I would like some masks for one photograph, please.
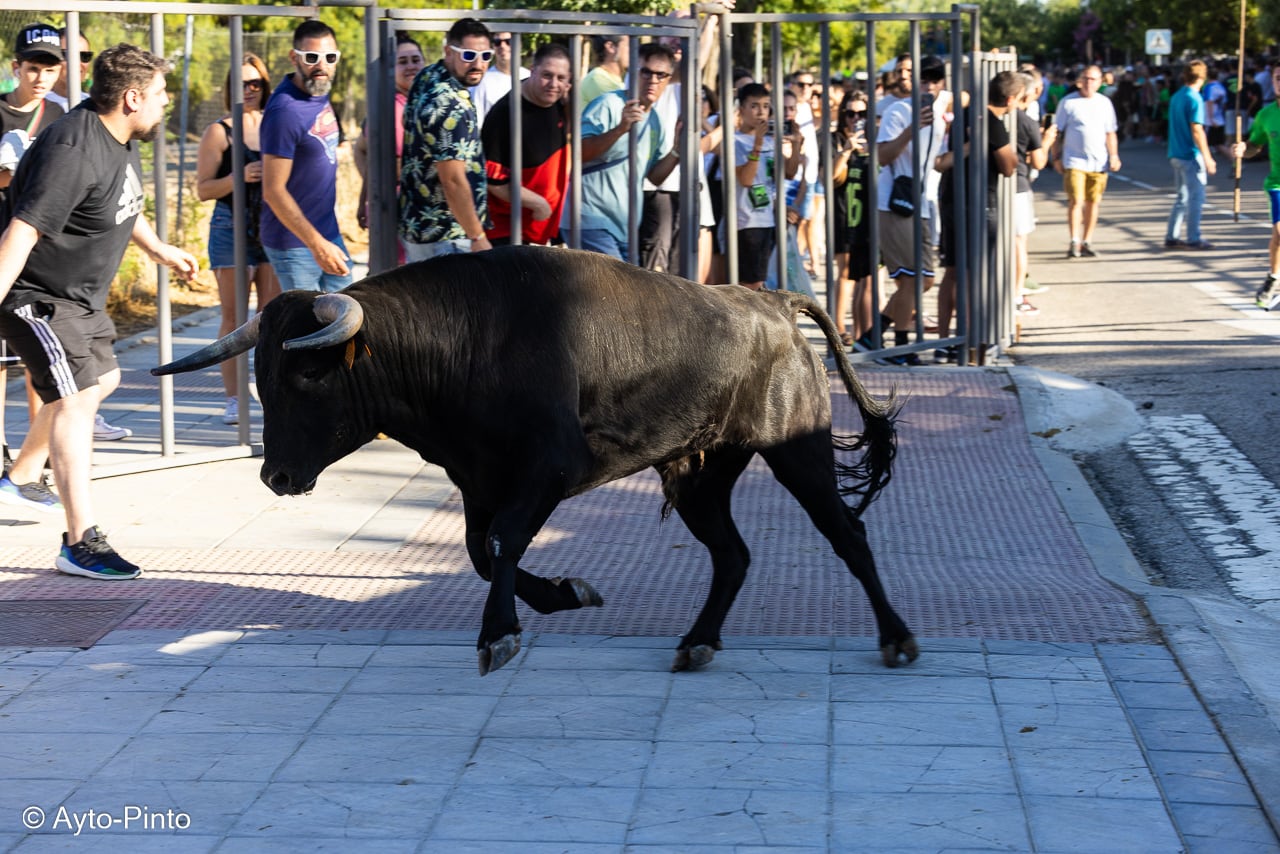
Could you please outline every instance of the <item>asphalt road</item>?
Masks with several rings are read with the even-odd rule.
[[[1042,314],[1025,321],[1021,340],[1010,352],[1015,363],[1069,374],[1104,385],[1133,401],[1144,428],[1123,442],[1081,453],[1077,460],[1154,583],[1232,596],[1280,619],[1280,448],[1275,440],[1280,418],[1280,309],[1272,315],[1253,308],[1253,295],[1266,272],[1269,217],[1261,187],[1267,163],[1244,163],[1241,221],[1232,222],[1232,163],[1219,157],[1220,172],[1211,181],[1202,234],[1217,247],[1208,253],[1163,248],[1173,178],[1162,145],[1135,141],[1121,144],[1122,169],[1109,183],[1093,242],[1100,258],[1067,260],[1066,208],[1059,177],[1048,172],[1036,184],[1039,229],[1032,235],[1031,276],[1051,289],[1034,299]]]

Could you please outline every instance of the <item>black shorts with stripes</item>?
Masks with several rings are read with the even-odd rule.
[[[117,332],[107,312],[90,309],[79,303],[52,297],[48,297],[11,310],[0,310],[0,335],[25,364],[34,388],[45,403],[65,398],[98,384],[100,377],[118,367],[112,347]]]

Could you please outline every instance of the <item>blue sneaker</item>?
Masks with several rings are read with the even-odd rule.
[[[0,501],[17,506],[21,506],[47,513],[61,513],[65,510],[59,499],[46,484],[40,481],[27,484],[15,484],[7,475],[0,478]]]
[[[86,531],[82,542],[71,545],[67,545],[67,534],[63,534],[62,547],[55,563],[57,570],[67,574],[105,580],[128,580],[138,577],[142,572],[140,568],[120,556],[107,542],[105,535],[97,525]]]

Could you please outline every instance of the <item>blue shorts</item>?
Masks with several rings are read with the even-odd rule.
[[[211,219],[208,242],[209,268],[215,270],[235,267],[234,248],[234,232],[232,222],[233,213],[229,204],[217,202]],[[269,263],[261,245],[255,241],[250,241],[246,249],[247,266],[257,266]]]
[[[1266,191],[1268,195],[1270,204],[1271,221],[1273,225],[1280,224],[1280,189],[1272,189]]]
[[[324,273],[309,249],[304,246],[285,249],[263,247],[281,285],[282,292],[294,290],[307,290],[327,293],[339,291],[352,283],[352,277],[350,272],[344,275]],[[352,262],[340,235],[335,243],[343,253],[349,266]]]

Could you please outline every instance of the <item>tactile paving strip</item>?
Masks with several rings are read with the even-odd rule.
[[[885,588],[898,611],[918,635],[1068,642],[1150,640],[1149,629],[1131,598],[1098,577],[1032,452],[1016,397],[1003,372],[926,370],[922,371],[864,371],[864,382],[879,395],[896,386],[904,405],[900,422],[900,451],[893,481],[865,517]],[[220,628],[477,630],[487,586],[473,573],[464,548],[461,503],[457,494],[425,519],[415,535],[398,551],[370,553],[239,550],[131,550],[129,556],[147,569],[140,581],[94,585],[93,595],[107,599],[146,596],[150,601],[121,628],[209,629]],[[660,494],[656,474],[643,473],[563,503],[536,540],[522,566],[542,576],[582,576],[601,591],[605,607],[542,616],[519,604],[524,628],[541,632],[678,636],[689,628],[709,589],[710,559],[677,518],[659,521]],[[751,571],[725,626],[725,635],[875,635],[874,623],[862,591],[792,499],[757,459],[743,476],[735,493],[735,517],[754,556]],[[0,599],[84,596],[86,582],[49,571],[52,553],[27,549],[5,551],[0,573]],[[833,386],[837,430],[853,432],[859,424],[839,383]]]
[[[27,647],[44,646],[89,648],[141,606],[145,604],[144,600],[122,599],[24,599],[0,602],[0,646],[18,646]]]

